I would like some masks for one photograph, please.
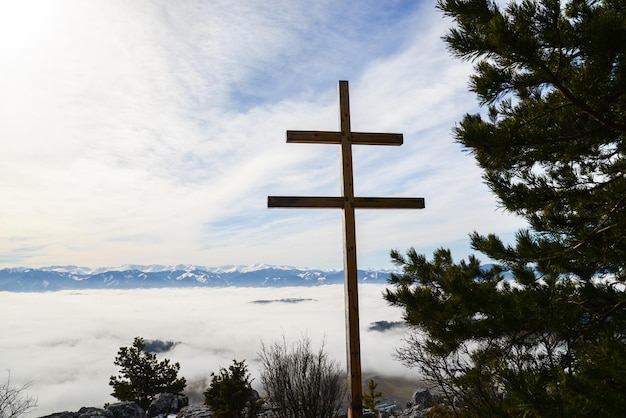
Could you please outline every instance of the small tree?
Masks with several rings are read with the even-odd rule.
[[[363,394],[363,404],[364,408],[368,409],[374,412],[378,418],[379,414],[380,415],[377,407],[381,404],[382,391],[377,391],[378,384],[372,379],[370,379],[367,392]]]
[[[344,398],[345,390],[341,377],[341,372],[336,362],[329,359],[323,345],[317,353],[312,352],[309,338],[304,338],[289,348],[284,340],[282,344],[276,343],[269,347],[262,345],[262,350],[259,354],[261,359],[261,382],[270,402],[279,409],[276,414],[280,418],[332,418],[337,414]]]
[[[26,384],[22,386],[13,386],[11,383],[11,376],[9,372],[6,383],[0,384],[0,418],[16,418],[23,415],[37,406],[37,400],[26,392],[30,384]]]
[[[218,374],[212,373],[210,387],[204,392],[205,398],[205,404],[211,407],[214,418],[240,418],[250,416],[254,416],[254,406],[252,402],[254,392],[251,386],[251,380],[244,361],[238,362],[233,359],[233,364],[227,369],[221,368]]]
[[[176,377],[180,368],[179,363],[170,364],[169,359],[165,359],[161,362],[157,361],[156,354],[145,351],[145,341],[140,337],[136,337],[132,347],[121,347],[113,364],[121,367],[119,375],[110,377],[110,384],[114,390],[111,395],[122,401],[136,401],[142,408],[147,409],[154,396],[160,393],[169,393],[180,394],[186,386],[186,379]]]

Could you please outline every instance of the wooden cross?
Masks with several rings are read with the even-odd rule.
[[[352,132],[350,124],[348,81],[339,81],[340,132],[320,131],[287,131],[287,143],[298,143],[341,144],[342,197],[300,197],[268,196],[268,208],[336,208],[343,209],[344,240],[344,277],[346,312],[347,354],[347,369],[350,398],[349,418],[362,418],[362,391],[358,303],[355,213],[355,208],[386,209],[421,209],[425,207],[423,198],[395,198],[355,197],[353,183],[352,145],[401,145],[403,141],[403,134],[369,133]]]

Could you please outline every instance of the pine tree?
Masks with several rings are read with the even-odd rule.
[[[210,406],[213,412],[213,416],[217,418],[240,418],[248,416],[255,416],[255,409],[252,403],[254,391],[251,386],[251,380],[244,361],[238,362],[233,359],[233,364],[227,369],[221,368],[218,374],[212,373],[210,387],[204,392],[205,398],[205,405]]]
[[[378,384],[371,378],[368,384],[368,389],[363,395],[363,404],[364,408],[368,409],[374,412],[378,418],[380,415],[377,407],[381,404],[382,391],[377,391]]]
[[[141,337],[135,337],[132,347],[120,347],[114,363],[121,368],[118,376],[111,376],[109,384],[114,388],[112,396],[122,401],[135,401],[144,409],[148,408],[154,396],[160,393],[167,393],[180,394],[186,386],[186,379],[176,377],[180,368],[179,363],[170,364],[170,359],[165,359],[159,362],[156,358],[156,354],[145,351],[146,344]]]
[[[437,6],[456,23],[444,39],[455,56],[477,63],[469,84],[487,110],[486,115],[466,115],[455,131],[456,139],[473,155],[484,172],[484,178],[503,208],[528,220],[528,229],[517,231],[515,243],[508,245],[495,235],[471,234],[471,247],[497,263],[492,267],[482,267],[476,255],[455,264],[450,251],[440,248],[430,260],[411,249],[404,255],[392,250],[392,259],[405,273],[393,276],[386,300],[403,309],[406,321],[418,330],[399,356],[419,368],[448,395],[464,401],[457,413],[469,416],[621,416],[626,409],[626,239],[626,44],[626,2],[573,0],[565,3],[553,0],[511,2],[505,9],[488,0],[441,0]]]

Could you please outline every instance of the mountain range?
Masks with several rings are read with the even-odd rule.
[[[203,287],[225,287],[229,286],[252,287],[315,286],[326,284],[341,284],[344,280],[342,270],[326,270],[257,264],[250,266],[203,267],[191,265],[178,265],[174,266],[152,265],[147,266],[127,265],[114,268],[101,268],[93,269],[75,266],[55,266],[39,268],[10,268],[0,269],[0,291],[19,292],[37,292],[86,289],[117,289]],[[385,283],[390,276],[391,270],[358,270],[358,283]]]

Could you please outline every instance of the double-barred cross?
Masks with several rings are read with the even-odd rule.
[[[350,399],[349,418],[362,418],[362,390],[358,298],[358,282],[356,246],[355,208],[382,209],[421,209],[425,207],[423,198],[396,198],[354,197],[352,154],[352,145],[403,145],[403,135],[390,133],[369,133],[351,132],[348,81],[339,81],[340,131],[287,131],[287,143],[341,144],[342,197],[300,197],[268,196],[268,208],[334,208],[343,209],[344,242],[344,277],[346,312],[347,362],[347,369]]]

